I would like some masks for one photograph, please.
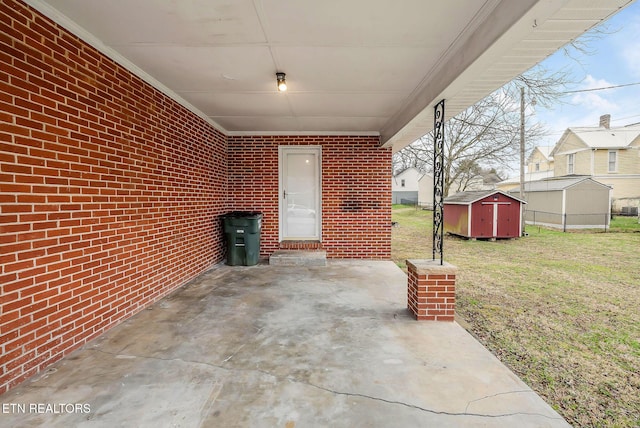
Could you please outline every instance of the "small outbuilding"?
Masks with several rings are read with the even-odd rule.
[[[611,206],[612,188],[587,176],[564,176],[525,183],[524,190],[527,207],[524,217],[527,224],[540,225],[566,230],[573,229],[608,228],[611,216]],[[513,194],[519,194],[519,188],[509,191]]]
[[[453,234],[470,238],[516,238],[522,235],[522,206],[525,202],[513,196],[498,190],[487,190],[485,191],[467,191],[456,194],[444,200],[444,231]]]

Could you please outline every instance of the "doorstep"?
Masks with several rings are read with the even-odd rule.
[[[322,250],[315,250],[311,251],[305,250],[277,250],[269,257],[269,264],[279,266],[326,266],[326,251]]]

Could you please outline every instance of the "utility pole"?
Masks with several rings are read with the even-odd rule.
[[[524,168],[525,146],[525,89],[524,85],[521,89],[520,112],[520,190],[519,195],[521,200],[524,200],[524,191],[525,177]],[[524,236],[525,224],[524,217],[524,213],[522,213],[521,226],[522,233]]]

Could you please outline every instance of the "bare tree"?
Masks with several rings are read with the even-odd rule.
[[[548,108],[563,101],[564,92],[567,86],[577,80],[565,69],[552,72],[539,65],[519,76],[490,95],[448,121],[445,125],[445,196],[448,195],[450,187],[455,183],[455,191],[465,190],[475,175],[485,167],[492,168],[506,175],[519,155],[520,105],[520,90],[524,87],[528,103],[525,125],[525,139],[527,151],[531,149],[537,140],[546,134],[544,127],[534,119],[533,108],[536,103]],[[423,172],[430,172],[432,168],[433,136],[428,134],[394,155],[394,171],[411,167],[415,167]],[[562,51],[565,56],[580,64],[579,56],[594,54],[593,42],[619,30],[610,27],[606,22],[595,27],[563,47]]]
[[[596,53],[594,46],[593,48],[594,43],[604,37],[618,32],[621,28],[614,28],[609,23],[605,22],[592,28],[577,38],[565,45],[562,49],[562,54],[583,66],[580,56],[590,56]]]
[[[429,159],[423,158],[424,152],[421,148],[414,144],[406,147],[402,150],[394,154],[392,160],[393,164],[392,165],[393,173],[396,174],[409,168],[413,167],[422,172],[426,172],[425,168],[427,160]]]
[[[552,73],[541,67],[536,67],[512,81],[451,119],[445,125],[445,155],[444,188],[445,196],[449,194],[450,187],[455,184],[455,191],[463,191],[483,168],[492,168],[496,170],[508,170],[519,158],[520,120],[520,88],[525,86],[528,102],[525,129],[527,146],[531,148],[538,139],[546,134],[544,127],[536,121],[533,112],[533,106],[536,102],[548,106],[561,100],[563,88],[570,82],[569,74],[561,70]],[[430,172],[433,164],[433,135],[428,134],[394,155],[394,170],[415,167],[424,172]]]

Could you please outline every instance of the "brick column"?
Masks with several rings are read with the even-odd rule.
[[[408,308],[413,314],[417,320],[448,321],[454,321],[455,309],[455,284],[457,267],[447,263],[440,265],[439,261],[431,260],[407,260],[408,274]]]

